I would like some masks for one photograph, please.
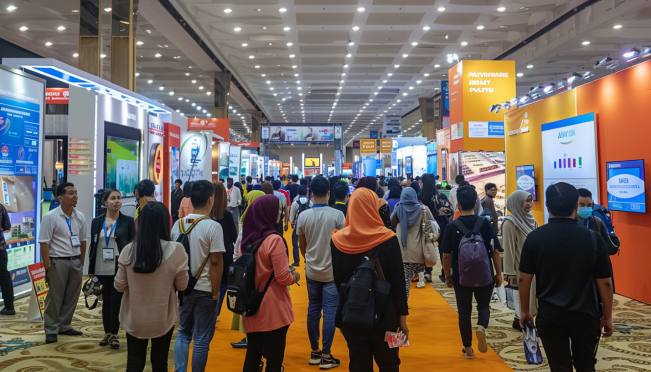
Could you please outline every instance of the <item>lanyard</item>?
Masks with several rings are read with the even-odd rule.
[[[105,233],[105,246],[108,247],[110,242],[110,238],[113,234],[115,230],[117,225],[117,221],[116,220],[110,231],[107,235],[106,233],[107,229],[106,228],[106,223],[104,220],[103,229]]]
[[[343,202],[337,202],[334,204],[338,204],[345,205],[347,204]]]
[[[327,204],[316,204],[312,206],[314,207],[313,208],[323,207],[327,207],[329,205]]]
[[[71,219],[67,217],[66,216],[67,225],[68,225],[71,236],[75,236],[74,235],[72,232],[71,227]]]

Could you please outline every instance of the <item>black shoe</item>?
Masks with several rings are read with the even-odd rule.
[[[59,332],[59,334],[63,335],[74,336],[78,336],[83,334],[83,332],[75,329],[73,328],[70,329],[70,330],[63,332]]]
[[[424,278],[427,283],[432,283],[432,279],[430,274],[426,274],[425,273]]]
[[[326,358],[325,357],[321,359],[320,365],[320,369],[328,369],[335,368],[340,366],[340,360],[336,359],[331,353],[330,357]]]
[[[522,328],[520,326],[519,320],[518,318],[514,318],[513,325],[512,323],[512,328],[519,331],[522,331]]]
[[[311,353],[311,357],[309,363],[311,365],[319,365],[321,362],[323,357],[322,356],[322,350],[321,352],[320,350],[316,352],[312,351]]]
[[[120,345],[119,340],[117,336],[112,335],[108,343],[109,343],[111,349],[119,349],[120,347]]]
[[[48,344],[52,343],[56,343],[58,340],[57,335],[49,334],[50,335],[46,335],[45,343]]]
[[[242,341],[231,343],[231,345],[232,347],[238,349],[246,349],[247,347],[247,342],[246,337],[241,340]]]
[[[109,343],[109,339],[112,337],[110,336],[112,335],[108,334],[100,341],[99,346],[101,346],[103,347],[108,345]]]
[[[441,275],[442,276],[439,276],[440,281],[443,283],[447,282],[446,281],[446,280],[445,276]]]
[[[298,267],[301,265],[298,263],[292,263],[291,266]]]
[[[0,315],[5,315],[12,316],[16,314],[15,309],[7,309],[6,307],[1,310],[0,311]]]

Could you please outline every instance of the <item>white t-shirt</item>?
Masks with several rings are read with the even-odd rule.
[[[309,279],[321,282],[331,282],[334,280],[332,268],[332,259],[330,245],[332,232],[337,229],[342,229],[345,225],[345,218],[342,212],[336,209],[325,206],[323,207],[313,207],[299,214],[297,225],[297,235],[305,235],[306,243],[306,275]]]
[[[209,253],[222,253],[226,252],[223,240],[223,232],[220,224],[210,219],[200,221],[190,232],[190,254],[189,265],[191,273],[195,275],[198,271]],[[212,292],[212,287],[209,274],[209,268],[210,264],[209,258],[200,276],[194,289],[199,291]],[[183,218],[184,227],[188,230],[193,220],[202,217],[202,215],[194,214],[190,214]],[[172,238],[175,242],[181,234],[179,225],[180,221],[176,221],[172,229]]]

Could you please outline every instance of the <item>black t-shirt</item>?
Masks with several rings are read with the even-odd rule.
[[[575,219],[561,218],[550,218],[549,223],[538,228],[529,234],[524,243],[521,255],[519,270],[524,273],[536,275],[536,292],[541,306],[552,305],[566,310],[584,313],[597,318],[596,302],[593,289],[595,278],[603,279],[611,277],[611,271],[603,240],[596,233],[580,225]],[[594,235],[597,247],[595,248],[591,234]]]
[[[336,203],[331,206],[331,207],[340,211],[344,214],[344,218],[346,216],[347,212],[347,206],[346,204],[342,204]]]
[[[452,281],[459,284],[459,273],[458,255],[459,245],[463,236],[461,232],[454,223],[449,223],[446,229],[441,247],[442,253],[453,254],[452,265]],[[492,264],[492,253],[494,249],[501,251],[502,249],[489,220],[484,217],[473,215],[468,216],[461,216],[457,219],[464,224],[468,230],[472,230],[478,218],[482,218],[484,222],[480,230],[481,235],[487,250],[487,254]],[[491,272],[494,274],[493,268],[491,264]]]
[[[290,184],[285,187],[286,192],[287,190],[288,192],[290,197],[290,201],[288,201],[288,205],[292,205],[291,204],[294,200],[298,194],[298,189],[299,185],[297,184]]]

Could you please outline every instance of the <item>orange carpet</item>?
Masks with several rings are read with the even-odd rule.
[[[475,360],[467,360],[461,355],[462,346],[457,319],[457,312],[429,285],[422,289],[417,289],[413,282],[409,301],[410,309],[408,324],[410,331],[410,346],[400,349],[401,369],[405,371],[476,371],[480,370],[493,372],[504,371],[512,371],[490,347],[487,354],[478,353],[474,339]],[[289,327],[284,363],[287,372],[303,371],[313,372],[319,370],[318,366],[309,366],[310,346],[307,333],[307,315],[308,299],[303,267],[301,267],[301,287],[292,286],[290,291],[293,303],[295,322]],[[206,371],[241,372],[246,350],[232,348],[229,343],[241,340],[244,334],[229,330],[232,314],[224,305],[210,348],[208,363]],[[341,360],[341,366],[333,370],[347,371],[349,359],[345,339],[337,329],[332,349],[333,356]],[[291,245],[291,235],[286,235],[287,242]]]

